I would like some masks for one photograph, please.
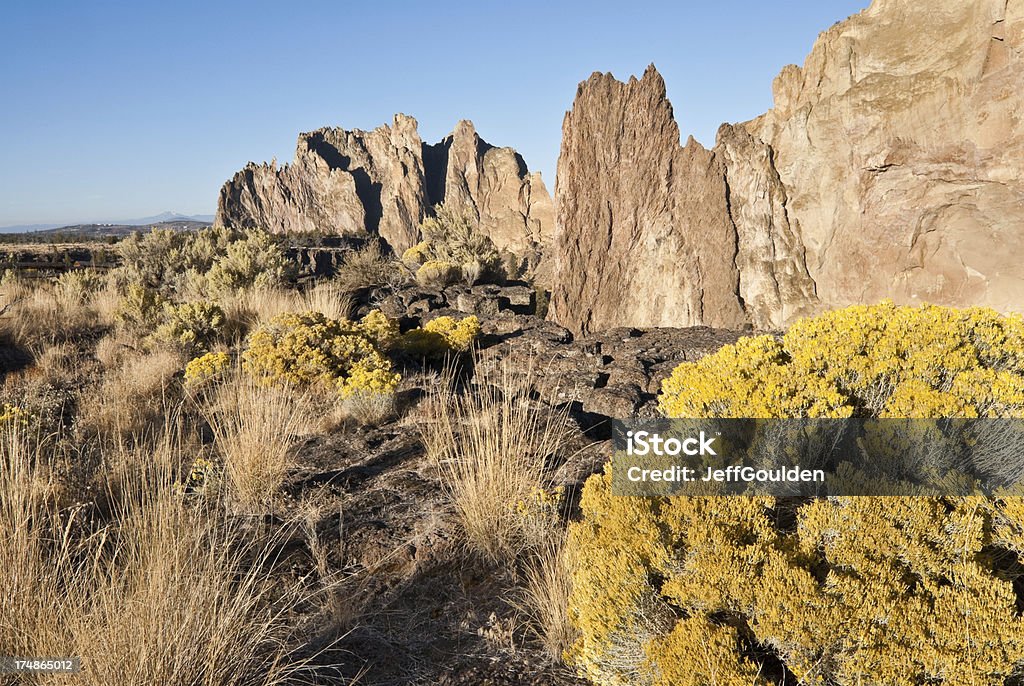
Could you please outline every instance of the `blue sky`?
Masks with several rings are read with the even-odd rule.
[[[654,62],[665,78],[681,130],[710,146],[720,122],[749,120],[771,106],[771,80],[785,63],[802,63],[819,32],[868,5],[868,0],[740,0],[653,2],[490,2],[254,2],[43,1],[6,3],[0,27],[0,225],[128,218],[168,211],[212,214],[220,185],[249,160],[291,160],[297,133],[328,125],[368,129],[389,121],[397,110],[417,117],[424,141],[436,142],[461,118],[472,119],[488,143],[515,146],[552,189],[563,114],[571,105],[577,83],[596,71],[610,71],[623,80]]]

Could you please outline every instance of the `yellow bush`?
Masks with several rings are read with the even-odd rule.
[[[457,320],[449,316],[442,316],[432,320],[422,327],[406,332],[401,338],[401,347],[409,355],[416,358],[438,359],[449,353],[464,353],[469,351],[481,330],[479,318],[472,316]]]
[[[158,341],[179,345],[189,351],[196,352],[205,350],[216,341],[225,324],[225,314],[219,306],[205,302],[188,302],[177,305],[164,305],[164,322],[154,331],[154,338]]]
[[[391,361],[384,354],[397,338],[397,325],[384,323],[379,312],[373,311],[360,322],[330,319],[318,312],[288,313],[276,316],[252,334],[243,356],[243,368],[272,382],[285,382],[297,385],[334,387],[345,397],[357,390],[384,393],[394,392],[400,378],[392,369]]]
[[[899,307],[887,302],[873,306],[855,306],[796,323],[780,340],[765,336],[743,339],[697,362],[681,364],[662,385],[661,410],[668,417],[826,417],[867,416],[928,418],[948,416],[981,417],[1024,417],[1024,320],[1020,315],[1004,316],[984,307],[959,310],[935,306]]]
[[[419,267],[416,272],[416,281],[422,285],[426,286],[441,287],[456,283],[461,277],[461,273],[459,267],[450,262],[442,260],[430,259]]]
[[[570,548],[584,563],[574,565],[570,615],[581,635],[568,656],[595,683],[617,685],[775,684],[785,671],[802,684],[1001,684],[1024,664],[1024,621],[1016,608],[1024,599],[1008,570],[1024,563],[1024,507],[1020,498],[952,497],[842,497],[796,502],[768,498],[718,497],[633,498],[612,496],[610,470],[587,481],[581,500],[582,520],[570,526]],[[1024,320],[983,309],[913,308],[884,304],[836,311],[795,325],[779,340],[767,336],[744,339],[700,361],[681,365],[664,384],[660,407],[669,417],[930,417],[949,416],[1020,417],[1024,414]]]
[[[197,357],[187,363],[184,373],[185,383],[192,385],[198,385],[221,376],[226,372],[230,363],[230,356],[223,352],[214,352]]]
[[[803,684],[1000,684],[1024,658],[1024,624],[1016,611],[1017,595],[997,552],[991,548],[993,528],[1018,541],[1022,513],[1014,499],[992,503],[980,498],[833,498],[800,505],[792,530],[778,527],[778,504],[773,498],[681,497],[657,500],[612,496],[608,474],[589,479],[582,500],[583,521],[571,527],[570,545],[586,561],[574,569],[570,613],[582,636],[569,657],[598,684],[770,684],[766,667],[779,662]],[[759,661],[751,657],[756,646],[771,653]]]
[[[403,252],[401,262],[412,269],[416,269],[430,259],[431,252],[429,244],[424,240]]]
[[[23,427],[29,425],[33,417],[31,413],[15,405],[4,403],[0,407],[0,429],[20,426]]]

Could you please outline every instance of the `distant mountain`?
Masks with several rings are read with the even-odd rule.
[[[134,225],[132,226],[146,225],[170,222],[193,222],[212,223],[214,219],[214,215],[184,215],[170,211],[166,211],[157,215],[135,219],[99,222],[90,222],[96,224]]]
[[[60,230],[74,231],[80,230],[84,227],[105,227],[146,226],[158,224],[185,223],[212,224],[215,215],[185,215],[170,211],[167,211],[154,216],[132,219],[102,221],[61,224],[52,223],[48,224],[14,225],[0,227],[0,233],[24,233]]]

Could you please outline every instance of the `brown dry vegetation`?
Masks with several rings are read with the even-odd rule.
[[[277,383],[246,368],[241,361],[251,333],[283,313],[318,313],[330,320],[347,320],[372,286],[400,287],[404,272],[374,245],[353,254],[337,279],[298,286],[283,277],[290,272],[261,238],[217,231],[187,239],[163,233],[128,241],[124,266],[107,273],[85,271],[28,279],[7,271],[0,285],[0,452],[0,655],[81,657],[81,675],[48,677],[0,675],[0,684],[63,683],[110,686],[348,683],[377,657],[344,649],[349,634],[369,621],[371,634],[392,629],[368,617],[373,607],[399,613],[380,589],[393,584],[405,543],[358,562],[349,553],[346,506],[328,490],[303,487],[307,444],[357,437],[383,424],[428,444],[417,449],[442,504],[429,515],[438,530],[458,529],[458,541],[442,568],[478,574],[498,579],[487,602],[502,615],[475,639],[487,645],[508,626],[515,636],[494,643],[501,652],[529,644],[544,648],[557,662],[573,636],[565,620],[561,495],[553,490],[547,462],[562,450],[562,418],[524,401],[529,387],[511,372],[468,385],[464,367],[450,358],[446,382],[437,383],[441,360],[402,367],[398,393],[362,392],[339,396],[336,388]],[[424,667],[412,663],[399,669],[409,680]],[[424,388],[440,389],[418,402]]]

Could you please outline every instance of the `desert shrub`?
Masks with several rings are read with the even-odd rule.
[[[453,284],[461,280],[462,274],[459,267],[448,261],[436,259],[430,259],[416,269],[416,280],[421,286],[440,288]]]
[[[386,353],[397,334],[397,324],[389,324],[379,312],[373,311],[360,322],[330,319],[317,312],[281,314],[256,330],[250,337],[247,348],[243,354],[243,365],[245,369],[271,382],[284,382],[300,386],[334,387],[344,398],[356,392],[393,393],[400,377],[392,371],[392,364]]]
[[[115,313],[115,321],[129,333],[137,335],[144,335],[155,330],[160,323],[167,303],[157,289],[141,284],[132,284],[127,287]]]
[[[1018,597],[992,545],[992,530],[1002,521],[1015,518],[1006,501],[989,502],[979,498],[832,498],[799,505],[793,529],[779,529],[777,511],[783,504],[772,498],[672,498],[653,500],[612,496],[608,474],[589,479],[582,498],[583,521],[572,527],[572,547],[588,561],[575,567],[571,611],[581,635],[572,658],[594,681],[604,684],[647,683],[659,684],[770,683],[771,665],[780,663],[802,683],[859,684],[961,683],[1001,684],[1024,658],[1024,625],[1016,610]]]
[[[465,212],[445,204],[440,204],[434,207],[434,215],[425,219],[420,226],[422,241],[405,252],[401,260],[410,268],[416,270],[417,279],[422,285],[443,286],[464,279],[471,284],[481,280],[499,280],[505,277],[502,257],[490,238],[480,232],[476,220]]]
[[[60,275],[55,282],[55,289],[58,297],[67,307],[81,306],[89,302],[93,295],[99,292],[105,284],[105,280],[102,274],[95,270],[80,270],[78,271],[68,271]]]
[[[220,337],[225,324],[225,316],[223,310],[217,305],[206,302],[188,302],[177,305],[164,304],[163,322],[158,326],[153,335],[155,340],[179,346],[188,353],[193,354],[205,351]]]
[[[376,240],[372,240],[359,249],[348,252],[336,271],[333,281],[343,290],[350,293],[378,287],[387,287],[394,290],[406,284],[408,280],[408,270],[403,267],[402,263],[385,255],[380,243]]]
[[[638,498],[612,496],[610,469],[587,480],[581,500],[582,520],[570,526],[570,547],[587,562],[574,565],[570,614],[580,633],[570,656],[580,670],[599,684],[775,684],[792,677],[806,684],[1001,684],[1024,663],[1024,623],[1017,610],[1021,597],[1007,568],[1023,563],[1024,508],[1019,498],[953,497],[842,497],[794,502],[767,497],[702,497]],[[1024,324],[1019,316],[1004,317],[986,309],[910,308],[885,304],[836,311],[795,325],[779,340],[767,336],[745,339],[695,363],[683,363],[664,384],[660,407],[668,417],[864,417],[1021,416]]]
[[[158,230],[154,229],[148,232],[134,232],[122,240],[118,245],[122,263],[117,276],[125,285],[134,284],[157,288],[168,282],[177,270],[183,271],[187,268],[185,256],[185,246],[189,238],[186,234],[168,229]]]
[[[0,431],[5,430],[10,430],[10,427],[17,425],[23,427],[27,427],[31,421],[31,413],[18,406],[5,402],[0,405]]]
[[[269,288],[283,283],[293,276],[294,266],[288,259],[278,241],[271,235],[262,231],[252,230],[246,232],[240,239],[229,243],[224,254],[215,260],[205,276],[213,292],[228,293],[244,288]]]
[[[293,266],[275,238],[268,233],[256,230],[241,231],[222,227],[212,227],[196,232],[185,232],[169,230],[154,230],[144,233],[137,232],[124,239],[119,245],[123,265],[113,273],[115,281],[124,289],[132,285],[140,285],[159,290],[165,295],[176,293],[194,297],[207,293],[229,293],[235,289],[254,286],[268,287],[284,282],[292,276]]]
[[[446,315],[432,320],[422,327],[408,331],[402,336],[401,346],[405,353],[414,358],[439,359],[450,353],[467,353],[482,330],[477,317],[471,316],[458,320]]]
[[[979,417],[1019,417],[1024,413],[1024,319],[1020,315],[1004,316],[984,307],[959,310],[935,306],[899,307],[887,302],[874,306],[855,306],[796,323],[780,340],[766,336],[742,339],[697,362],[681,364],[663,384],[660,408],[669,417],[828,417],[863,416],[928,418],[946,416]]]
[[[222,377],[228,370],[230,363],[230,356],[223,352],[211,352],[192,359],[186,365],[184,372],[184,380],[187,385],[196,386],[204,384],[212,380]]]

